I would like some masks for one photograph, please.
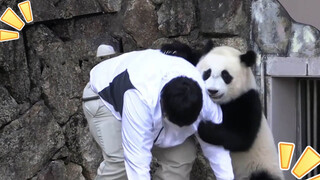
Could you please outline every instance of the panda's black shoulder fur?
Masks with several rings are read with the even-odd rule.
[[[280,178],[278,177],[276,177],[272,175],[266,171],[257,171],[259,172],[255,172],[250,176],[250,180],[280,180]]]
[[[184,58],[186,60],[195,66],[199,61],[202,56],[203,55],[209,52],[213,47],[213,43],[210,39],[206,44],[204,48],[201,50],[192,49],[191,47],[186,44],[176,41],[170,44],[165,44],[161,47],[160,51],[168,55],[170,55]]]
[[[223,113],[223,121],[225,125],[229,130],[233,131],[238,132],[239,139],[231,139],[230,144],[230,148],[234,150],[240,149],[238,150],[245,150],[250,148],[254,141],[260,127],[262,116],[262,109],[259,94],[257,90],[252,89],[247,92],[236,99],[228,103],[221,105]],[[239,140],[244,145],[237,147],[232,145],[232,140],[236,145],[235,141]],[[227,140],[226,143],[230,143]]]
[[[220,124],[214,124],[208,121],[202,121],[199,125],[198,129],[198,133],[201,139],[208,143],[216,145],[221,145],[225,148],[229,150],[234,152],[241,151],[245,151],[249,149],[252,145],[256,137],[260,127],[261,123],[262,115],[262,111],[261,102],[259,97],[259,93],[255,89],[251,89],[237,98],[225,104],[222,104],[221,106],[223,114],[223,122]]]

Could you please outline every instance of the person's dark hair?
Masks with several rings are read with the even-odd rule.
[[[197,82],[187,77],[181,76],[173,79],[168,82],[163,88],[161,92],[161,96],[162,110],[165,114],[167,116],[168,120],[177,125],[181,127],[184,126],[190,125],[195,122],[202,108],[203,100],[202,95],[202,91],[200,87]]]

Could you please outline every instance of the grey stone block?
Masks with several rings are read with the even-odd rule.
[[[64,145],[64,138],[62,130],[56,122],[52,114],[42,101],[34,105],[28,112],[21,117],[3,128],[0,132],[0,145],[1,149],[0,154],[0,172],[1,176],[0,179],[27,179],[33,177],[49,160],[55,153],[58,150]]]
[[[307,59],[301,58],[287,57],[289,58],[279,57],[273,57],[275,58],[271,58],[267,59],[266,63],[266,71],[267,75],[274,76],[291,77],[306,76],[307,74]]]
[[[291,37],[291,18],[285,10],[279,3],[278,1],[274,0],[254,0],[252,3],[252,21],[253,19],[252,27],[252,31],[253,37],[258,47],[262,52],[271,54],[275,54],[286,55],[288,46],[289,45],[289,41]]]

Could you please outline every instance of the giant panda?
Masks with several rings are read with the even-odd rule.
[[[251,68],[256,62],[257,56],[255,52],[249,51],[243,54],[237,49],[227,46],[213,47],[212,41],[209,41],[205,47],[203,52],[195,51],[188,46],[177,42],[170,44],[163,45],[161,51],[169,55],[179,56],[184,58],[196,66],[202,75],[205,82],[207,91],[213,101],[221,105],[223,116],[223,124],[214,124],[208,121],[203,121],[199,124],[198,133],[201,139],[208,143],[222,146],[226,149],[230,150],[235,178],[237,180],[284,180],[284,177],[279,167],[279,163],[278,156],[272,133],[269,127],[266,119],[262,112],[261,104],[255,79],[253,74]]]

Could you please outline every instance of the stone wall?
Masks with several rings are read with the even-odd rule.
[[[44,180],[49,179],[64,180],[93,179],[97,168],[102,158],[99,148],[88,132],[88,126],[83,114],[80,100],[83,87],[88,82],[90,68],[102,60],[95,57],[97,47],[102,43],[112,45],[117,52],[121,53],[144,48],[159,48],[161,44],[179,40],[198,48],[202,46],[205,39],[213,39],[217,45],[229,45],[238,48],[242,51],[253,49],[265,55],[305,57],[317,57],[320,53],[319,31],[310,26],[294,22],[276,0],[207,0],[67,0],[31,0],[34,22],[26,25],[20,33],[20,40],[0,42],[0,180],[14,180],[21,179]],[[192,179],[208,180],[213,178],[213,174],[200,152],[192,173]],[[0,0],[0,13],[4,12],[6,8],[11,7],[21,17],[17,5],[21,0]],[[0,23],[0,29],[6,29],[11,30],[10,26]]]
[[[302,24],[294,21],[283,8],[276,0],[270,0],[266,1],[262,0],[253,0],[252,5],[252,39],[257,49],[259,49],[263,54],[274,55],[285,57],[301,57],[306,58],[319,57],[320,53],[320,41],[319,30],[311,26]]]

